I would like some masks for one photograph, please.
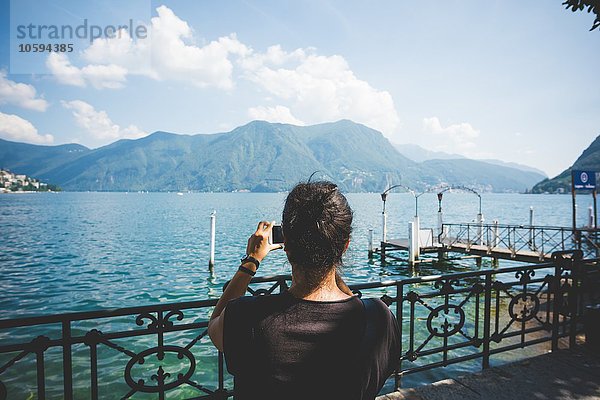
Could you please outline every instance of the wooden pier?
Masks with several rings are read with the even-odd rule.
[[[419,254],[436,254],[438,260],[449,259],[448,253],[456,253],[461,254],[460,258],[471,257],[476,258],[479,264],[481,258],[502,259],[530,263],[548,262],[551,258],[551,254],[556,251],[577,250],[584,250],[584,256],[594,258],[600,256],[600,230],[584,228],[574,230],[570,228],[560,227],[511,225],[467,223],[465,224],[443,224],[440,230],[441,234],[433,241],[427,241],[427,245],[420,245],[416,252],[417,256],[411,259],[411,243],[419,243],[418,238],[415,242],[411,238],[405,239],[392,239],[380,242],[380,247],[373,250],[372,253],[379,254],[384,262],[388,258],[399,261],[406,261],[412,264],[417,264],[436,260],[430,257],[420,258]],[[398,251],[409,252],[409,257],[398,255]]]

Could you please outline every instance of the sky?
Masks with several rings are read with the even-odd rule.
[[[385,1],[323,0],[273,1],[211,1],[199,0],[153,1],[0,0],[0,139],[47,145],[78,143],[94,148],[125,138],[139,138],[159,130],[182,134],[204,134],[225,132],[255,119],[304,125],[350,119],[381,131],[392,143],[414,143],[431,150],[458,154],[472,158],[492,158],[534,166],[553,176],[570,166],[600,132],[600,31],[589,31],[594,19],[592,14],[564,10],[561,0],[518,1],[514,0]],[[132,23],[110,37],[66,38],[36,37],[39,26],[81,26],[85,20],[102,28]],[[18,44],[72,44],[72,52],[19,52]]]

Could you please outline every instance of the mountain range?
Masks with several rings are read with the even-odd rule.
[[[189,135],[160,132],[135,140],[123,140],[95,149],[76,144],[53,146],[43,146],[0,140],[0,167],[40,179],[71,191],[236,191],[240,190],[263,191],[285,191],[298,181],[305,180],[317,170],[317,177],[333,180],[345,191],[381,191],[393,184],[401,184],[420,190],[445,184],[468,186],[480,191],[511,192],[522,192],[546,177],[538,171],[524,169],[510,165],[467,159],[432,159],[416,162],[401,154],[380,132],[348,120],[309,126],[302,126],[254,121],[225,133]]]
[[[600,136],[598,136],[583,152],[577,159],[571,167],[565,170],[557,176],[551,179],[545,179],[537,184],[532,189],[532,193],[569,193],[571,190],[571,170],[587,170],[600,172]]]
[[[398,144],[394,143],[394,147],[404,156],[416,162],[420,162],[437,159],[447,160],[448,159],[467,159],[467,157],[457,154],[429,150],[415,144]],[[525,171],[535,172],[543,176],[546,176],[545,172],[533,167],[517,163],[493,159],[479,159],[477,160],[492,164],[509,167]]]

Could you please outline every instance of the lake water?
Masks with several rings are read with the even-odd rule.
[[[173,193],[43,193],[0,196],[0,272],[2,276],[2,292],[0,296],[0,309],[4,318],[9,318],[98,308],[194,300],[218,296],[223,285],[231,276],[244,252],[247,239],[261,219],[280,220],[285,195],[252,193],[197,193],[180,196]],[[367,263],[367,237],[369,227],[375,230],[375,241],[379,240],[381,233],[381,202],[379,194],[347,194],[356,215],[352,242],[345,260],[345,276],[349,283],[380,280],[384,278],[407,276],[416,273],[401,263],[382,266],[377,262]],[[562,195],[483,194],[482,209],[486,221],[498,220],[508,224],[529,224],[529,207],[534,206],[536,225],[571,226],[571,197]],[[406,237],[408,223],[414,213],[414,198],[408,192],[389,195],[387,207],[389,238]],[[478,197],[465,193],[447,193],[443,199],[444,222],[468,222],[475,219],[478,209]],[[437,220],[437,200],[434,193],[419,197],[419,212],[422,227],[434,228]],[[270,253],[260,269],[262,275],[290,273],[283,251]],[[216,262],[214,277],[208,271],[210,212],[217,211]],[[585,223],[590,197],[579,196],[578,214],[580,225]]]
[[[218,297],[224,284],[236,269],[245,249],[247,239],[261,219],[280,220],[285,194],[235,193],[187,193],[182,196],[175,193],[35,193],[0,196],[0,272],[2,279],[0,305],[1,319],[112,307],[122,307],[195,300]],[[375,230],[375,242],[381,237],[381,201],[379,194],[347,194],[355,213],[354,230],[351,245],[345,259],[345,277],[348,283],[387,280],[416,275],[426,275],[476,268],[473,260],[463,260],[439,270],[430,265],[415,270],[400,261],[383,266],[377,259],[370,262],[367,257],[367,237],[369,227]],[[486,221],[498,220],[506,224],[529,224],[529,206],[535,207],[535,225],[571,226],[571,196],[561,195],[483,194],[482,209]],[[392,193],[387,200],[388,238],[406,237],[407,225],[415,212],[415,201],[410,193]],[[475,219],[479,205],[477,196],[466,193],[445,193],[443,202],[444,222],[469,222]],[[437,220],[437,199],[434,193],[421,196],[418,204],[422,227],[434,228]],[[272,252],[262,263],[259,275],[287,274],[291,271],[282,251]],[[214,275],[208,270],[210,213],[217,211],[216,260]],[[578,224],[585,225],[591,196],[578,196]],[[430,373],[429,380],[438,376]],[[500,266],[510,263],[502,260]]]

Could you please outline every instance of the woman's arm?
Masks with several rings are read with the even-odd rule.
[[[249,274],[239,271],[237,271],[227,286],[223,294],[218,301],[209,320],[208,332],[211,339],[216,348],[223,352],[223,338],[224,314],[227,303],[231,300],[236,299],[244,295],[252,278]],[[273,224],[272,222],[261,221],[258,225],[256,232],[248,239],[246,254],[256,259],[261,262],[271,250],[281,248],[281,245],[274,245],[269,243],[269,238]],[[256,265],[251,262],[247,262],[242,265],[256,273]]]

